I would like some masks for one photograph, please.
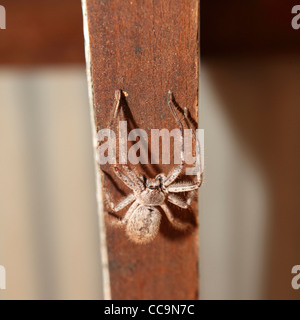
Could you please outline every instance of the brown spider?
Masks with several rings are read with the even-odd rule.
[[[197,189],[202,185],[201,163],[198,161],[197,173],[195,181],[182,182],[174,183],[183,170],[185,162],[184,160],[183,139],[183,127],[181,122],[177,117],[173,103],[173,96],[171,90],[168,93],[168,105],[180,129],[180,157],[181,161],[179,165],[172,170],[167,176],[164,174],[159,174],[153,179],[149,179],[143,176],[138,177],[134,171],[130,169],[128,165],[122,165],[122,170],[116,165],[114,165],[114,171],[116,175],[126,186],[130,188],[133,192],[124,199],[119,204],[114,205],[109,196],[109,192],[105,192],[106,202],[113,213],[117,212],[131,204],[125,216],[121,219],[114,216],[115,224],[125,226],[127,234],[131,240],[137,243],[147,243],[153,240],[156,236],[159,230],[161,219],[161,214],[157,207],[159,207],[163,210],[171,224],[178,229],[185,230],[190,228],[191,224],[177,220],[171,212],[166,203],[169,202],[181,208],[187,209],[190,205]],[[117,117],[119,113],[121,96],[122,94],[121,90],[115,90],[115,97],[112,123]],[[197,154],[200,158],[200,145],[193,130],[193,138],[196,142]],[[189,192],[186,200],[175,194],[184,192]],[[185,107],[185,121],[189,128],[190,124],[188,117],[188,111]]]

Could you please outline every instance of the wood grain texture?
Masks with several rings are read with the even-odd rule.
[[[140,128],[146,130],[150,138],[150,129],[155,128],[159,129],[166,128],[171,130],[177,126],[167,107],[167,93],[169,89],[173,91],[179,107],[188,107],[193,118],[197,119],[198,90],[199,76],[199,0],[155,0],[151,1],[87,0],[87,14],[90,38],[91,69],[93,86],[95,121],[98,129],[108,127],[115,90],[120,88],[128,93],[126,117],[129,121],[129,128]],[[184,233],[174,230],[164,216],[158,237],[149,245],[137,245],[129,241],[123,230],[115,229],[106,222],[109,264],[112,299],[198,299],[198,258],[197,207],[196,202],[191,211],[179,210],[170,205],[173,214],[183,219],[192,221],[195,227],[191,233]],[[108,174],[103,176],[104,187],[111,192],[115,201],[129,192],[115,177],[109,165],[102,167]],[[153,177],[159,172],[169,172],[174,165],[160,165],[154,166],[149,164],[142,167],[148,177]]]

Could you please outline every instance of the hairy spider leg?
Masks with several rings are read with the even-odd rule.
[[[197,173],[196,178],[197,176],[196,181],[192,182],[187,182],[170,185],[167,189],[168,192],[187,192],[192,191],[198,189],[202,185],[203,177],[202,167],[201,160],[201,153],[200,144],[198,139],[194,131],[191,127],[191,124],[188,115],[188,110],[189,109],[185,108],[184,114],[186,122],[189,128],[192,129],[193,137],[196,143],[196,158],[197,156],[196,165],[196,169]]]
[[[170,210],[166,204],[165,204],[160,205],[160,206],[164,212],[165,212],[166,216],[171,224],[177,229],[182,230],[187,230],[192,228],[192,225],[189,223],[180,221],[174,217]]]
[[[164,182],[164,186],[167,187],[173,183],[177,178],[179,176],[183,169],[184,163],[184,159],[183,140],[183,127],[181,122],[178,118],[173,105],[173,95],[171,90],[169,90],[168,93],[168,105],[173,115],[173,116],[177,123],[179,127],[181,133],[180,136],[180,155],[181,163],[173,170],[168,174]]]
[[[132,169],[126,164],[119,165],[120,169],[119,170],[118,165],[116,159],[114,159],[115,161],[114,170],[117,176],[131,189],[136,191],[144,189],[144,185],[141,180],[140,180]],[[115,95],[113,107],[113,116],[110,123],[110,128],[111,130],[114,124],[115,124],[117,119],[119,119],[120,115],[120,111],[122,107],[120,101],[121,103],[122,91],[120,90],[115,90]],[[122,170],[124,170],[123,174]]]

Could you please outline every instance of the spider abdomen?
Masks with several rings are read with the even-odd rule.
[[[126,232],[130,239],[137,243],[147,243],[153,240],[156,236],[159,230],[161,219],[161,215],[158,209],[154,207],[148,206],[139,206],[132,215],[129,219],[126,226]]]

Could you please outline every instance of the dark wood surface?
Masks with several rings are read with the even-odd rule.
[[[252,55],[256,56],[262,54],[297,53],[300,51],[299,30],[294,30],[291,25],[291,21],[294,16],[291,12],[294,5],[299,5],[299,1],[295,0],[253,0],[249,1],[231,0],[226,1],[220,0],[201,0],[201,53],[203,57],[231,57],[238,58],[242,56]]]
[[[133,1],[114,0],[110,1],[100,0],[87,0],[87,8],[90,37],[90,44],[95,116],[97,128],[106,128],[109,124],[115,89],[123,89],[128,95],[126,116],[129,122],[129,128],[140,128],[146,130],[150,138],[150,129],[176,128],[176,124],[167,106],[167,91],[172,90],[179,106],[189,108],[193,118],[197,120],[199,49],[199,0],[177,0]],[[129,241],[123,230],[113,228],[107,223],[107,238],[112,299],[198,299],[198,254],[197,209],[196,202],[191,210],[179,210],[170,204],[171,211],[179,218],[193,222],[195,226],[190,234],[177,231],[163,217],[160,233],[152,243],[145,245],[137,245]],[[111,192],[113,198],[116,202],[129,192],[117,179],[108,164],[102,167],[108,174],[103,177],[105,188]],[[168,173],[174,165],[162,165],[154,166],[150,164],[142,167],[148,177],[153,177],[159,172]]]
[[[7,24],[6,30],[0,30],[0,65],[28,65],[33,66],[55,64],[84,64],[84,45],[82,25],[82,17],[81,4],[80,0],[28,0],[24,1],[16,0],[2,0],[0,4],[4,6],[6,10]]]

